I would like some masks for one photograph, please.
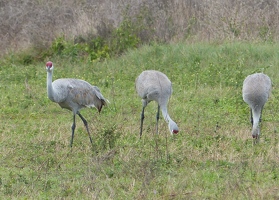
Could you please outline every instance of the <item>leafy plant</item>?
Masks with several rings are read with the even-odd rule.
[[[110,44],[113,52],[116,54],[120,54],[124,52],[126,50],[130,48],[135,48],[139,44],[139,40],[140,41],[135,32],[134,25],[131,20],[127,19],[124,19],[120,26],[113,31],[112,36],[112,40]]]
[[[89,57],[89,61],[100,60],[102,60],[110,57],[110,49],[106,43],[106,42],[103,38],[99,37],[97,37],[89,41],[85,48],[85,51],[88,53]]]
[[[102,148],[102,150],[109,150],[114,148],[117,142],[117,140],[119,137],[120,136],[118,132],[116,132],[116,127],[114,124],[114,126],[102,129],[101,133],[98,138],[98,146]]]

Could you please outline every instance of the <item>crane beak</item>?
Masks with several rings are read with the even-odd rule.
[[[253,135],[251,136],[255,139],[258,139],[258,135]]]
[[[46,69],[49,70],[53,69],[52,68],[52,66],[50,65],[46,65]]]

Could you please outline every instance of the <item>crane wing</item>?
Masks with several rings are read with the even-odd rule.
[[[69,89],[69,98],[75,103],[81,106],[88,107],[96,107],[100,113],[101,110],[103,105],[106,105],[106,100],[102,95],[98,87],[90,85],[88,82],[82,80],[76,79],[71,79],[70,78],[68,87]]]
[[[55,94],[53,97],[55,102],[59,103],[64,102],[67,98],[69,94],[69,90],[72,86],[69,83],[67,79],[59,79],[55,80],[52,84],[54,92],[55,90],[54,94]]]

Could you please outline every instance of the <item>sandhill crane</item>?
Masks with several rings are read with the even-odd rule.
[[[84,124],[88,133],[91,144],[93,144],[86,119],[80,114],[79,110],[85,107],[96,107],[100,113],[103,106],[106,105],[106,100],[101,93],[98,87],[94,86],[83,80],[77,79],[66,78],[58,79],[52,82],[52,77],[54,68],[53,63],[50,61],[46,63],[47,77],[47,90],[48,98],[52,101],[58,103],[61,107],[72,111],[73,115],[72,134],[70,146],[72,147],[75,129],[76,125],[75,120],[76,113],[80,117]]]
[[[243,83],[243,91],[242,89],[243,100],[249,105],[251,114],[252,132],[252,137],[258,140],[260,135],[260,129],[259,124],[261,120],[261,116],[262,112],[264,106],[267,101],[271,91],[272,83],[270,78],[266,75],[262,73],[256,73],[246,77]]]
[[[140,136],[141,138],[144,116],[144,110],[148,103],[154,100],[158,103],[158,108],[156,120],[156,133],[158,133],[158,124],[160,108],[161,108],[162,113],[165,120],[168,124],[171,134],[177,134],[179,130],[177,125],[170,117],[167,110],[167,105],[170,97],[172,93],[172,84],[171,82],[166,75],[161,72],[153,70],[146,70],[141,73],[137,78],[135,84],[136,82],[136,90],[138,94],[142,99],[142,110],[141,117]]]

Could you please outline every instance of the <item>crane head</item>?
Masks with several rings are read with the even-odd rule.
[[[177,125],[173,120],[169,119],[169,129],[172,135],[173,134],[178,134],[179,130],[179,129]]]
[[[53,68],[53,63],[50,61],[49,60],[46,64],[46,69],[48,70],[52,70]]]

